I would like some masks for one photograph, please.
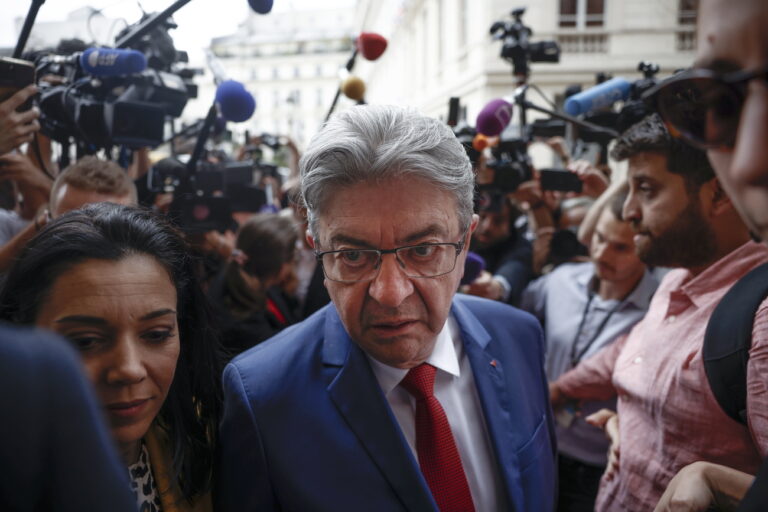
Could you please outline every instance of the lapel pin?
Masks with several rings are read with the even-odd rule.
[[[490,361],[490,365],[494,367],[494,368],[497,367],[497,361],[494,359]]]

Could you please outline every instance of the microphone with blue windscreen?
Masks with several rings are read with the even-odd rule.
[[[243,84],[234,80],[225,80],[217,88],[215,98],[222,116],[228,121],[237,122],[243,122],[248,120],[253,114],[256,107],[256,103],[253,97],[245,88]]]
[[[95,48],[87,48],[79,57],[78,62],[82,70],[89,75],[100,77],[128,75],[143,72],[147,67],[147,59],[140,51],[129,49]]]

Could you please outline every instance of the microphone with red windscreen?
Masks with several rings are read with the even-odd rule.
[[[384,37],[379,34],[371,32],[362,32],[356,39],[355,43],[357,51],[367,60],[371,61],[375,61],[383,54],[387,47],[388,42]]]

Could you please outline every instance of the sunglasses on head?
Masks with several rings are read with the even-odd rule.
[[[755,78],[768,79],[768,69],[753,71],[740,71],[721,73],[707,69],[690,69],[670,78],[648,91],[644,96],[655,102],[657,109],[673,136],[681,136],[693,145],[703,149],[729,149],[734,147],[742,109],[746,98],[748,82]]]

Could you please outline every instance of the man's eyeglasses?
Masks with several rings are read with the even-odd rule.
[[[316,258],[321,263],[325,277],[329,280],[344,283],[371,281],[377,277],[381,267],[382,255],[387,254],[394,254],[397,261],[406,276],[413,278],[429,278],[436,277],[450,273],[455,267],[457,259],[465,244],[463,235],[461,240],[456,243],[427,243],[400,247],[386,250],[376,249],[348,249],[332,251],[316,252]]]
[[[692,69],[674,76],[647,92],[646,97],[654,96],[659,113],[670,128],[672,134],[681,136],[697,147],[704,149],[733,148],[742,110],[747,94],[747,83],[755,78],[768,79],[768,69],[753,71],[738,71],[726,73],[720,73],[707,69]]]

